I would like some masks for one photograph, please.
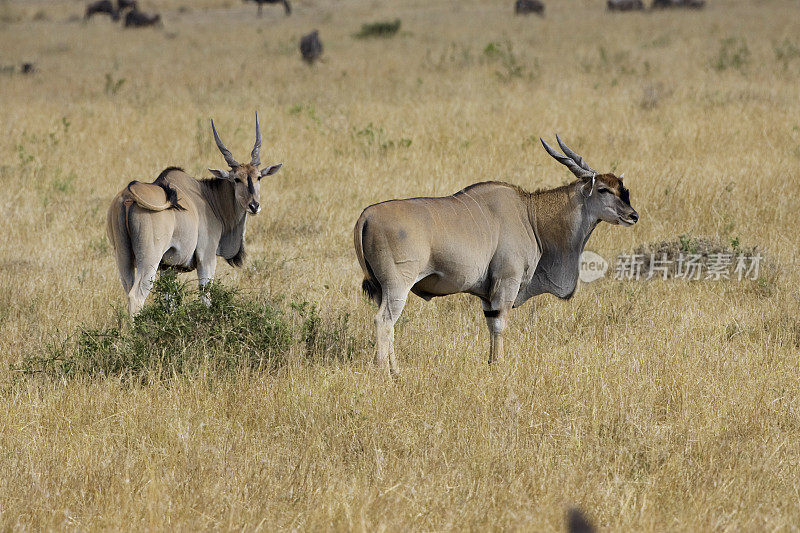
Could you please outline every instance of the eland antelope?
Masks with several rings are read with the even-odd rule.
[[[363,211],[354,228],[354,241],[357,258],[364,274],[362,289],[379,307],[375,320],[377,342],[376,365],[397,377],[397,366],[394,348],[394,325],[404,308],[409,291],[425,299],[464,292],[480,298],[490,335],[489,363],[503,356],[502,334],[509,311],[534,296],[546,292],[567,300],[575,292],[579,275],[580,256],[591,233],[600,221],[627,226],[635,224],[640,216],[630,205],[629,192],[620,178],[611,173],[598,174],[556,136],[563,155],[540,139],[546,151],[579,178],[570,184],[553,189],[528,192],[514,185],[500,182],[480,182],[447,197],[426,197],[387,201],[369,206]]]
[[[202,288],[214,277],[217,256],[223,257],[231,266],[241,266],[245,256],[244,238],[247,213],[256,214],[260,211],[260,179],[278,172],[282,164],[272,165],[260,170],[261,131],[256,113],[256,138],[249,163],[240,164],[222,142],[212,120],[211,124],[214,139],[230,170],[209,169],[214,178],[198,180],[176,167],[165,168],[152,184],[133,181],[114,198],[107,214],[107,235],[115,250],[116,260],[123,288],[128,297],[128,310],[131,315],[138,313],[150,291],[157,272],[161,268],[171,268],[186,272],[197,270],[201,297],[206,304],[210,303]]]

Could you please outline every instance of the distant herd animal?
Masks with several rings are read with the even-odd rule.
[[[111,0],[97,0],[87,5],[84,17],[87,20],[98,14],[102,14],[110,16],[113,21],[118,21],[124,13],[125,16],[124,21],[124,27],[141,27],[152,26],[160,24],[161,18],[160,14],[153,14],[144,12],[139,9],[137,0],[118,0],[115,6]]]
[[[700,9],[705,7],[705,0],[652,0],[651,9],[687,8],[694,9]],[[607,0],[607,9],[610,11],[625,11],[644,10],[645,6],[643,0]]]
[[[263,4],[283,4],[286,16],[289,16],[291,14],[292,10],[289,0],[242,0],[245,2],[256,2],[258,7],[257,14],[260,18],[262,15]]]
[[[110,0],[96,0],[86,5],[85,19],[90,19],[93,15],[104,14],[109,16],[116,22],[125,13],[124,27],[144,27],[158,25],[162,22],[160,14],[147,13],[139,10],[137,0],[116,0],[116,5]],[[317,29],[301,37],[299,47],[302,59],[310,65],[314,64],[321,56],[323,49]],[[517,15],[537,14],[544,17],[545,4],[540,0],[514,0],[514,10]],[[681,7],[698,9],[705,6],[705,0],[653,0],[652,9],[677,8]],[[645,8],[643,0],[607,0],[607,10],[612,11],[630,11],[641,10]],[[292,10],[289,0],[242,0],[246,2],[255,2],[258,7],[257,15],[261,18],[264,4],[282,4],[287,16],[291,14]]]
[[[643,10],[645,6],[642,0],[607,0],[607,9],[610,11],[622,11]]]
[[[124,23],[125,27],[144,27],[157,25],[161,23],[161,18],[160,14],[146,13],[134,8],[126,14]]]
[[[699,9],[705,7],[705,0],[653,0],[651,9],[680,8],[688,8]],[[536,14],[544,17],[545,5],[539,0],[516,0],[514,4],[514,12],[519,15]],[[607,0],[606,6],[609,11],[625,11],[644,10],[645,6],[643,0]]]
[[[516,0],[514,8],[515,8],[515,13],[525,15],[533,13],[538,15],[543,16],[545,7],[541,1],[537,0]]]
[[[150,14],[139,11],[137,0],[118,0],[115,6],[111,0],[96,0],[86,5],[85,20],[97,14],[107,14],[115,21],[119,20],[124,12],[128,11],[125,20],[125,27],[137,27],[154,25],[160,23],[160,14]],[[705,0],[652,0],[651,9],[686,8],[698,9],[705,7]],[[545,5],[541,0],[514,0],[514,12],[519,15],[536,14],[544,17]],[[643,0],[607,0],[607,10],[612,11],[625,11],[644,10],[645,6]],[[246,2],[253,2],[257,4],[257,16],[262,17],[264,4],[283,4],[287,17],[293,12],[289,0],[242,0]],[[313,63],[314,59],[309,60],[304,53],[303,60]]]
[[[322,43],[319,39],[318,30],[315,29],[310,33],[302,37],[300,41],[300,50],[302,59],[310,65],[314,63],[321,56],[323,49]]]
[[[111,0],[97,0],[87,5],[86,8],[84,18],[88,19],[95,15],[100,14],[108,15],[115,21],[119,20],[120,14],[120,7],[114,5]]]
[[[89,20],[93,15],[102,14],[110,16],[114,21],[118,21],[124,12],[128,11],[125,20],[125,27],[140,27],[158,24],[160,21],[160,15],[156,14],[151,14],[139,11],[137,0],[118,0],[116,5],[110,0],[96,0],[89,3],[86,7],[84,18]],[[242,0],[245,2],[254,2],[258,5],[257,14],[260,18],[263,13],[263,4],[282,4],[287,16],[291,15],[292,9],[289,0]]]
[[[705,0],[654,0],[651,7],[654,9],[682,8],[699,9],[705,7]]]

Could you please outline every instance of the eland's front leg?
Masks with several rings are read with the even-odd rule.
[[[503,302],[496,307],[489,304],[483,304],[483,310],[490,336],[490,351],[488,361],[489,364],[503,359],[504,355],[502,334],[506,326],[506,320],[509,312],[512,307],[512,302]]]
[[[208,284],[213,281],[215,273],[216,263],[216,253],[211,254],[204,254],[206,257],[198,257],[198,263],[197,267],[199,294],[200,301],[207,307],[211,307],[211,302]]]

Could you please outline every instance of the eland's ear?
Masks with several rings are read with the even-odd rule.
[[[282,162],[281,164],[272,165],[268,167],[261,170],[259,179],[276,173],[282,166]]]
[[[582,187],[582,193],[584,197],[589,198],[592,194],[594,190],[596,178],[594,174],[591,179],[585,183]]]
[[[207,169],[216,177],[220,179],[229,179],[230,175],[228,171],[217,169],[209,169],[211,168]]]

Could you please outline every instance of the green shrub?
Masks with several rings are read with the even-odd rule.
[[[44,354],[25,358],[16,370],[24,374],[43,373],[57,378],[118,376],[125,380],[145,382],[152,377],[159,379],[174,375],[193,374],[204,368],[215,375],[229,375],[244,367],[271,370],[283,364],[293,340],[292,331],[282,311],[267,302],[250,301],[240,297],[237,292],[214,282],[207,288],[211,303],[208,308],[190,293],[186,284],[179,281],[174,273],[163,273],[155,283],[149,302],[133,320],[128,321],[120,314],[116,326],[95,329],[81,328],[69,338],[49,345]]]
[[[733,68],[741,71],[750,63],[750,51],[744,38],[726,38],[721,41],[721,46],[717,55],[712,61],[712,67],[720,72],[729,68]]]
[[[292,308],[299,314],[302,319],[298,336],[305,346],[306,357],[312,360],[322,360],[323,362],[352,360],[357,350],[357,341],[349,332],[349,314],[330,317],[324,317],[320,314],[316,305],[305,302],[292,304]]]
[[[125,83],[127,79],[123,78],[119,78],[115,79],[112,73],[109,72],[105,74],[105,93],[108,95],[116,95]]]
[[[355,34],[355,38],[362,38],[379,37],[383,38],[392,37],[399,31],[401,24],[401,19],[397,19],[392,22],[385,21],[363,24],[359,33]]]
[[[483,51],[483,59],[488,62],[497,64],[499,68],[494,72],[500,81],[507,82],[517,79],[525,78],[532,80],[538,77],[538,61],[534,61],[534,70],[527,70],[513,50],[513,45],[510,40],[506,39],[502,41],[493,41],[488,43]]]
[[[788,69],[790,62],[799,57],[800,57],[800,48],[787,38],[781,43],[774,43],[773,47],[776,59],[780,63],[781,63],[784,70]]]

